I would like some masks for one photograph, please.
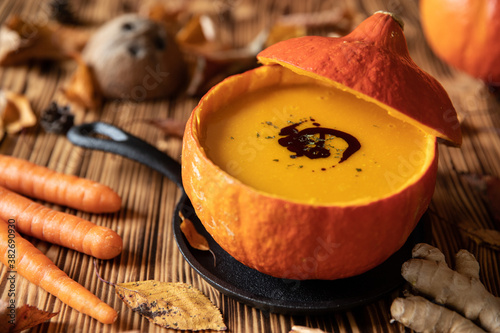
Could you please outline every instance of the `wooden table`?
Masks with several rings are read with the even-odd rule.
[[[7,135],[0,144],[0,153],[19,157],[61,172],[78,175],[104,183],[116,190],[123,198],[123,208],[116,214],[89,214],[49,204],[52,208],[68,212],[114,229],[124,238],[124,252],[113,260],[100,262],[100,273],[109,281],[124,282],[154,279],[160,281],[183,281],[201,289],[220,309],[230,332],[288,332],[293,324],[320,328],[328,332],[403,332],[403,326],[390,322],[389,306],[399,290],[372,303],[346,311],[340,311],[318,316],[312,315],[291,316],[268,313],[240,303],[222,294],[207,283],[187,264],[179,251],[172,235],[171,219],[180,192],[174,183],[144,165],[112,154],[75,147],[64,135],[48,134],[38,125],[15,135]],[[483,83],[447,66],[437,59],[427,46],[421,30],[418,12],[418,1],[366,0],[353,0],[351,5],[366,16],[378,10],[393,11],[405,21],[405,31],[411,55],[420,66],[438,79],[448,91],[461,119],[464,139],[462,148],[451,148],[440,144],[439,174],[429,214],[432,227],[432,243],[443,251],[451,264],[458,249],[465,248],[472,252],[480,262],[482,282],[494,295],[500,295],[500,253],[472,241],[457,225],[461,223],[470,228],[484,228],[500,230],[500,221],[494,219],[490,207],[480,191],[464,178],[464,174],[500,176],[500,104]],[[35,328],[33,332],[165,332],[170,331],[152,324],[125,306],[110,287],[96,279],[92,260],[89,256],[33,239],[29,239],[70,276],[117,310],[120,316],[114,325],[104,325],[64,305],[57,299],[19,276],[16,281],[16,301],[18,306],[26,304],[59,314],[47,323]],[[181,143],[179,139],[165,137],[162,132],[137,119],[170,117],[182,121],[187,119],[199,98],[181,96],[173,99],[140,102],[108,101],[100,109],[91,110],[75,107],[76,123],[100,120],[114,124],[149,142],[180,161]],[[76,66],[69,61],[56,64],[40,63],[0,68],[0,89],[9,89],[27,96],[36,114],[40,114],[54,100],[62,101],[60,88],[68,81]],[[265,0],[258,3],[259,14],[236,27],[233,36],[235,44],[242,45],[250,40],[267,24],[284,12],[312,12],[330,8],[335,1],[324,2],[311,0],[298,2]],[[116,1],[74,1],[79,16],[90,22],[99,24],[126,11],[136,8],[134,1]],[[0,24],[12,14],[47,19],[47,1],[23,0],[3,0],[0,4]],[[3,265],[0,269],[0,297],[7,300],[7,270]]]

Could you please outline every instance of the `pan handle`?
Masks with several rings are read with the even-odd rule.
[[[176,183],[179,188],[183,189],[181,174],[181,164],[178,162],[148,143],[112,125],[102,122],[94,122],[74,126],[68,131],[67,136],[70,142],[81,147],[109,152],[137,161],[152,168]]]

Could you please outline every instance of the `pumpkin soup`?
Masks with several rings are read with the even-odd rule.
[[[381,107],[358,98],[354,95],[329,86],[312,83],[299,83],[260,89],[244,95],[209,115],[201,142],[209,158],[222,169],[242,182],[258,190],[289,199],[319,204],[346,203],[361,200],[379,199],[403,188],[429,164],[425,152],[435,144],[435,138],[412,125],[392,117]]]

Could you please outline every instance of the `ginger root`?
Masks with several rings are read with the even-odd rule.
[[[410,296],[405,298],[396,298],[391,306],[391,313],[394,319],[400,322],[404,325],[418,332],[455,332],[483,333],[486,332],[467,319],[456,312],[434,303],[421,296]]]
[[[428,301],[425,297],[415,296],[395,299],[391,307],[391,314],[395,320],[410,328],[419,332],[500,332],[500,299],[489,292],[479,280],[479,264],[472,254],[465,250],[460,250],[456,255],[456,265],[454,271],[446,264],[444,255],[436,248],[430,245],[421,243],[416,245],[411,253],[413,258],[404,263],[402,269],[402,275],[418,292],[427,297],[433,299],[435,303]]]

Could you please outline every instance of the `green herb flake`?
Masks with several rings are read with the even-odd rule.
[[[361,172],[363,170],[360,168],[356,168],[357,173],[358,172]]]
[[[273,159],[274,162],[279,162],[279,159]]]

